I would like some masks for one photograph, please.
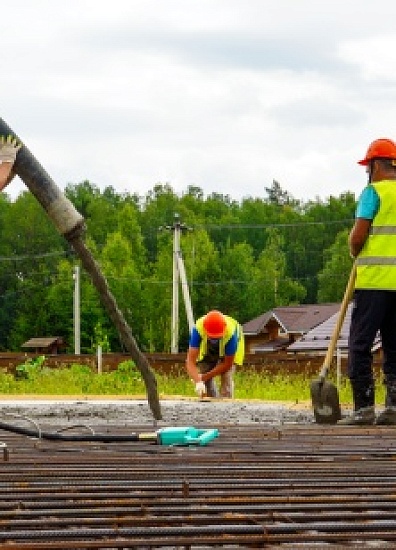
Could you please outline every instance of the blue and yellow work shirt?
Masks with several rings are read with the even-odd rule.
[[[237,330],[236,328],[232,336],[225,345],[225,355],[228,356],[235,355],[237,350],[238,344],[238,339]],[[193,348],[199,348],[202,342],[202,338],[197,329],[194,326],[191,332],[189,343],[189,346]],[[216,339],[217,342],[221,339]]]
[[[218,348],[218,354],[220,358],[226,356],[234,356],[233,362],[237,365],[242,365],[244,358],[244,351],[245,347],[243,331],[241,325],[234,319],[226,315],[225,318],[226,322],[225,333],[221,338],[212,341]],[[204,316],[201,316],[196,322],[191,332],[190,341],[190,347],[199,348],[199,354],[198,361],[202,361],[203,359],[214,346],[208,337],[203,326]]]
[[[373,219],[378,212],[380,205],[380,200],[378,194],[373,186],[370,183],[363,191],[360,196],[358,202],[356,210],[356,218],[361,218],[369,220],[373,220]]]

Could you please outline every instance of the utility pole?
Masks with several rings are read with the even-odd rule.
[[[180,246],[180,230],[179,223],[177,223],[177,216],[175,213],[175,222],[171,228],[173,232],[173,268],[172,291],[172,300],[171,345],[171,353],[178,353],[179,320],[179,305],[178,282],[178,275],[177,252]]]
[[[74,339],[74,351],[75,355],[80,355],[80,270],[79,266],[75,266],[74,271],[73,277],[74,281]]]
[[[171,339],[171,353],[178,353],[179,321],[179,277],[181,284],[187,318],[190,332],[194,324],[194,320],[189,290],[180,244],[180,236],[182,232],[190,229],[186,225],[182,224],[179,218],[179,214],[175,213],[175,220],[173,225],[164,227],[167,229],[173,231],[173,267],[172,306]]]

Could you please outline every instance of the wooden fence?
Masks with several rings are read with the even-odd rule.
[[[263,370],[273,373],[304,373],[308,375],[314,375],[318,373],[324,360],[324,355],[293,354],[282,352],[270,352],[259,354],[246,354],[243,367],[258,370]],[[185,353],[170,354],[166,353],[151,353],[145,355],[154,371],[169,374],[179,374],[185,372]],[[89,365],[93,369],[98,370],[98,357],[93,354],[76,355],[72,354],[55,354],[53,355],[45,355],[45,367],[56,368],[73,364]],[[16,366],[24,364],[27,360],[36,358],[43,354],[36,353],[12,352],[8,353],[0,353],[0,369],[14,373]],[[126,353],[103,353],[99,362],[103,372],[114,370],[121,363],[130,359],[130,355]],[[344,356],[341,361],[341,372],[346,373],[346,359]],[[380,363],[380,358],[376,355],[373,362],[376,369]]]

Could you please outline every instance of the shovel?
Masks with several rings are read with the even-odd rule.
[[[346,312],[354,290],[356,275],[356,261],[352,268],[344,295],[339,312],[336,324],[334,328],[330,343],[327,350],[323,365],[319,373],[318,379],[312,381],[310,387],[311,397],[315,419],[318,424],[334,424],[341,419],[341,412],[338,392],[336,386],[332,383],[326,380],[327,375],[330,367],[338,339],[345,317]]]

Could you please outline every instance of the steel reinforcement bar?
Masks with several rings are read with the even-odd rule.
[[[256,425],[218,426],[221,435],[206,446],[163,446],[144,441],[119,443],[46,441],[0,431],[0,439],[9,451],[0,463],[0,547],[24,550],[42,549],[191,548],[330,548],[394,548],[396,544],[396,445],[393,427],[371,427],[367,428],[284,425],[280,428]],[[105,426],[101,431],[122,434],[127,429]],[[133,426],[130,431],[139,432],[145,426]]]

